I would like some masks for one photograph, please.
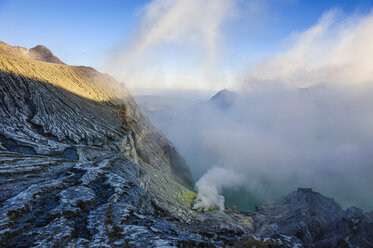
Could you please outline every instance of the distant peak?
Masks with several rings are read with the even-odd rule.
[[[0,41],[0,54],[3,54],[18,57],[25,59],[37,60],[40,61],[59,64],[65,64],[57,57],[53,54],[51,50],[46,47],[42,45],[38,45],[33,48],[29,49],[22,47],[9,45],[4,42]]]
[[[221,90],[215,94],[212,98],[224,96],[233,95],[237,95],[237,93],[234,93],[234,92],[227,89],[222,89],[224,90]]]
[[[60,64],[64,64],[60,59],[53,54],[51,50],[46,47],[42,45],[38,45],[33,48],[29,49],[30,53],[34,53],[35,55],[36,60]]]
[[[299,188],[298,187],[297,192],[302,193],[312,193],[312,191],[313,193],[312,188]]]
[[[235,102],[238,95],[238,94],[227,89],[223,89],[210,98],[209,102],[210,102],[217,105],[218,107],[223,108],[227,108],[229,107]]]
[[[52,53],[50,49],[49,49],[43,45],[39,45],[35,46],[36,47],[30,49],[30,50],[41,51]]]

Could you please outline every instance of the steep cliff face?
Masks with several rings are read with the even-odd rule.
[[[75,192],[91,199],[86,203],[84,199],[76,201],[89,205],[100,197],[103,202],[108,204],[110,196],[115,195],[109,177],[115,176],[123,187],[129,187],[133,185],[146,191],[146,197],[137,196],[140,202],[149,198],[156,204],[149,209],[154,211],[154,206],[168,211],[180,218],[187,218],[191,200],[187,196],[192,195],[193,180],[185,161],[178,153],[174,146],[157,130],[143,114],[126,88],[107,75],[87,67],[76,67],[59,64],[36,61],[8,55],[0,55],[0,123],[1,183],[0,203],[4,214],[8,217],[6,227],[15,217],[11,214],[20,211],[17,215],[27,215],[31,218],[36,218],[39,214],[32,212],[41,204],[48,208],[62,203],[60,198],[66,193]],[[20,229],[16,224],[14,231],[11,226],[3,230],[8,242],[18,242]],[[36,211],[46,211],[47,219],[39,226],[45,226],[61,219],[42,208]],[[22,204],[22,211],[14,206],[14,210],[9,210],[9,204]],[[93,183],[88,185],[81,179],[85,174]],[[35,195],[42,195],[48,198],[40,202]],[[95,167],[93,175],[86,175],[92,172],[88,167]],[[33,242],[24,240],[26,246]],[[19,199],[20,195],[30,199]],[[134,182],[128,179],[132,177]],[[33,189],[28,188],[33,185]]]
[[[18,111],[25,111],[22,105],[27,107],[34,106],[34,108],[23,114],[29,117],[28,123],[45,127],[44,132],[54,135],[61,141],[65,137],[76,143],[86,141],[88,145],[107,145],[112,144],[107,140],[121,141],[123,137],[133,137],[132,141],[126,138],[127,142],[133,142],[140,159],[140,163],[159,168],[167,168],[175,175],[179,182],[188,186],[192,186],[192,178],[185,162],[178,154],[174,147],[151,123],[136,104],[133,98],[123,84],[119,84],[107,74],[101,74],[92,68],[67,66],[22,59],[2,55],[0,62],[4,91],[10,98],[17,98],[3,103],[13,110],[16,115],[10,118],[17,118]],[[4,116],[12,114],[4,113]]]
[[[2,83],[2,113],[5,118],[4,128],[11,129],[15,122],[24,122],[28,130],[19,132],[17,136],[23,136],[26,141],[31,139],[34,134],[39,138],[47,136],[55,136],[55,142],[62,144],[71,143],[92,146],[115,146],[116,142],[125,142],[123,138],[129,143],[124,148],[132,144],[135,151],[132,155],[138,157],[140,163],[159,168],[168,168],[172,174],[176,176],[179,182],[188,186],[192,186],[192,179],[186,164],[169,141],[158,131],[142,113],[132,97],[123,84],[118,83],[108,75],[100,73],[90,67],[77,67],[39,62],[1,55],[0,60],[0,67]]]

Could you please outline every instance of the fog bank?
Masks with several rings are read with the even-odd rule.
[[[373,105],[373,89],[370,85],[346,86],[323,84],[304,89],[257,91],[240,95],[233,105],[225,110],[210,103],[200,104],[181,113],[161,128],[176,145],[187,160],[195,177],[202,178],[197,184],[198,192],[207,192],[200,187],[212,189],[214,195],[221,193],[221,188],[229,189],[229,184],[223,184],[227,180],[232,180],[235,188],[242,187],[256,202],[247,201],[246,210],[261,201],[281,196],[299,187],[311,187],[329,196],[335,197],[343,206],[355,205],[367,209],[373,209],[373,197],[371,176],[373,172]],[[240,175],[240,181],[233,178],[226,179],[224,173],[214,175],[213,182],[218,182],[224,185],[220,185],[207,180],[212,175],[210,169],[216,165]],[[218,199],[213,202],[222,202]]]
[[[197,184],[198,196],[196,207],[200,209],[217,208],[224,209],[224,199],[220,194],[226,190],[240,188],[246,192],[241,196],[251,198],[239,208],[246,210],[263,200],[271,199],[282,196],[299,187],[311,187],[315,190],[334,198],[345,207],[353,205],[368,210],[373,210],[373,179],[373,107],[373,66],[371,60],[373,56],[373,14],[346,16],[338,10],[333,10],[324,14],[316,24],[303,32],[294,33],[289,39],[286,47],[270,58],[251,65],[242,73],[237,76],[236,90],[240,94],[227,105],[214,101],[200,103],[172,115],[167,115],[163,121],[157,121],[158,125],[175,144],[187,160],[196,179],[200,179]],[[154,3],[165,3],[169,14],[158,15],[163,8],[154,13],[158,24],[166,23],[164,27],[150,24],[144,39],[140,40],[133,51],[141,51],[155,42],[163,42],[160,37],[183,37],[202,22],[201,33],[197,40],[205,42],[208,57],[214,58],[215,43],[219,28],[213,29],[213,36],[204,27],[203,17],[199,16],[202,12],[196,11],[196,22],[189,23],[177,32],[168,29],[167,20],[183,8],[174,2],[154,1]],[[211,1],[211,6],[218,9],[213,27],[218,27],[222,20],[227,17],[221,10],[227,7],[224,1]],[[184,20],[185,16],[175,15],[176,20]],[[155,35],[147,38],[154,28]]]

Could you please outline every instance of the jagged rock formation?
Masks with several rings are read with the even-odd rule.
[[[161,245],[181,244],[185,242],[202,242],[199,236],[187,233],[169,223],[155,207],[142,185],[146,180],[146,173],[137,165],[114,152],[100,153],[100,160],[77,161],[36,155],[30,156],[6,152],[2,152],[0,181],[3,189],[1,194],[2,202],[0,210],[0,247],[62,247],[66,246],[85,247],[155,247]]]
[[[21,58],[7,54],[0,57],[0,247],[312,247],[372,247],[372,214],[367,214],[356,208],[342,210],[334,201],[309,190],[301,189],[279,200],[263,203],[255,213],[241,213],[235,210],[217,211],[202,213],[190,210],[196,193],[192,191],[193,181],[186,163],[171,143],[157,130],[140,110],[126,88],[107,75],[87,67],[76,67]]]
[[[372,247],[373,243],[373,220],[372,215],[354,207],[343,210],[333,199],[325,197],[311,189],[301,188],[278,200],[265,202],[259,205],[256,212],[249,214],[254,224],[254,235],[258,237],[262,237],[264,241],[270,240],[274,243],[281,243],[301,247],[315,247],[319,248],[324,247]]]

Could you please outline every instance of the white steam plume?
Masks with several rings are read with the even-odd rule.
[[[116,54],[110,61],[107,70],[123,81],[131,87],[151,88],[164,87],[193,87],[192,83],[198,78],[202,81],[201,74],[205,74],[205,79],[213,80],[218,77],[219,72],[218,67],[220,44],[222,38],[221,31],[221,27],[224,21],[234,15],[235,4],[235,0],[206,0],[202,1],[198,0],[154,0],[144,7],[144,13],[139,28]],[[177,75],[175,75],[175,68],[168,68],[170,62],[161,60],[165,57],[171,56],[168,50],[176,48],[178,56],[172,63],[177,65],[188,59],[192,61],[195,68],[188,71],[177,71]],[[170,77],[176,81],[174,77],[178,79],[177,85],[169,85]]]
[[[205,211],[209,210],[214,209],[224,210],[224,205],[225,199],[223,195],[221,195],[223,188],[234,188],[243,185],[244,179],[242,176],[234,172],[234,171],[219,167],[213,167],[197,182],[196,186],[198,194],[194,204],[193,209]]]

